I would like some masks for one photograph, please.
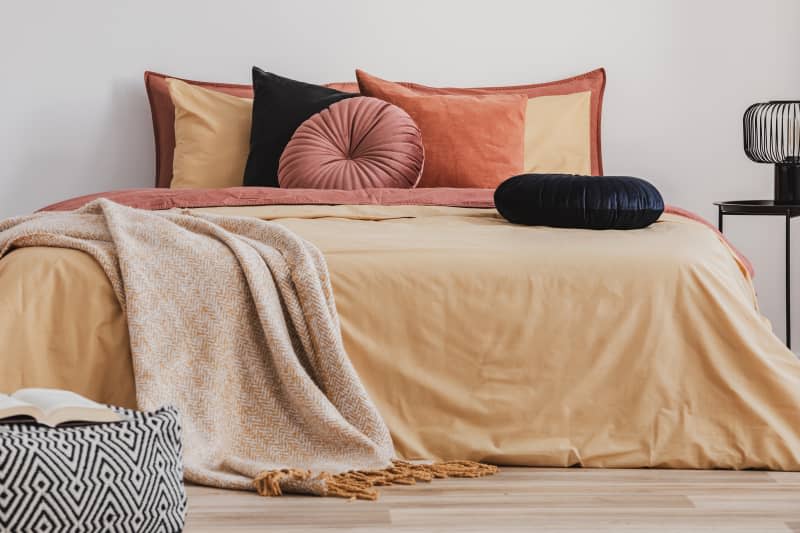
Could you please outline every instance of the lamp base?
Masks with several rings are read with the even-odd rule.
[[[800,162],[784,162],[775,164],[774,185],[774,200],[776,204],[800,204]]]

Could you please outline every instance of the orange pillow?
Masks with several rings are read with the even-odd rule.
[[[402,108],[414,119],[421,131],[426,156],[422,177],[417,187],[494,188],[506,179],[522,172],[524,160],[524,134],[527,97],[519,94],[495,95],[419,95],[406,87],[357,71],[358,84],[363,95],[379,98]]]
[[[601,124],[602,104],[606,79],[605,69],[600,68],[589,72],[568,78],[544,83],[493,87],[470,88],[432,87],[406,82],[397,83],[419,95],[469,95],[492,94],[525,94],[528,98],[525,138],[525,173],[565,173],[603,175],[601,147]]]

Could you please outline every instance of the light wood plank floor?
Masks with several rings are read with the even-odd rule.
[[[334,498],[297,497],[263,498],[253,494],[190,486],[187,531],[376,531],[426,532],[431,531],[467,531],[482,532],[505,531],[738,531],[800,533],[800,473],[708,471],[503,468],[498,475],[475,480],[437,480],[429,484],[383,488],[378,502],[350,501]]]

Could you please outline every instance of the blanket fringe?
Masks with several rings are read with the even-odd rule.
[[[307,470],[289,469],[284,469],[280,470],[274,470],[262,472],[253,480],[253,484],[260,496],[281,496],[282,492],[280,485],[280,481],[287,479],[302,481],[309,479],[311,476],[311,472]]]
[[[390,467],[380,470],[366,470],[350,471],[333,475],[324,472],[315,478],[324,482],[325,490],[322,495],[352,499],[377,500],[379,494],[375,487],[394,485],[413,485],[418,481],[429,482],[436,478],[475,478],[495,474],[498,470],[497,466],[471,461],[462,460],[423,464],[395,460]],[[280,486],[282,480],[306,481],[312,476],[309,470],[284,469],[261,472],[252,482],[260,496],[280,496],[282,492]]]

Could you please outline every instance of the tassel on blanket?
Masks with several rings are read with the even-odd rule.
[[[317,477],[325,482],[326,490],[323,495],[353,499],[378,500],[378,492],[374,487],[398,484],[412,485],[419,481],[429,482],[436,478],[475,478],[494,474],[499,470],[496,466],[470,461],[450,461],[428,464],[418,464],[405,461],[395,460],[390,467],[382,470],[360,471],[352,471],[333,475],[324,473]],[[262,472],[252,482],[260,496],[280,496],[282,492],[279,485],[281,480],[288,479],[301,481],[309,479],[311,472],[304,470],[285,469]]]
[[[280,480],[289,479],[301,481],[309,479],[311,475],[310,471],[306,470],[290,469],[284,469],[280,470],[274,470],[262,472],[253,480],[253,484],[260,496],[278,496],[282,495],[282,491],[280,487]]]

